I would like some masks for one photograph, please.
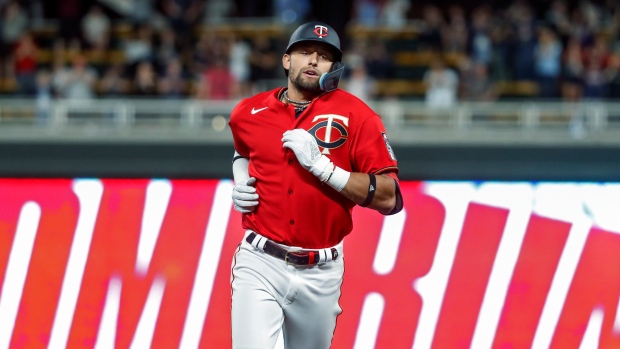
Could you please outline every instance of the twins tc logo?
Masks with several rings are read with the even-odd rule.
[[[314,125],[308,132],[314,136],[319,146],[324,148],[321,154],[330,154],[329,150],[337,148],[343,145],[346,141],[348,137],[348,132],[347,130],[349,117],[332,114],[326,114],[324,115],[318,115],[314,117],[313,122],[323,119],[327,119]],[[323,140],[319,136],[318,131],[325,128]],[[332,132],[335,128],[337,132]],[[336,134],[340,134],[337,137]]]
[[[328,34],[328,28],[324,26],[320,25],[315,25],[314,33],[321,38],[326,37]]]

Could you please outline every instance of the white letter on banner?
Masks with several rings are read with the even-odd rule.
[[[232,181],[228,180],[221,180],[218,185],[214,197],[197,270],[187,313],[180,345],[181,349],[193,349],[199,346],[202,331],[207,312],[217,268],[220,261],[220,256],[223,243],[228,224],[230,212],[232,207],[232,201],[231,194],[233,186]]]
[[[73,184],[73,190],[78,198],[80,205],[80,211],[72,245],[70,251],[69,257],[61,290],[60,298],[55,316],[48,348],[57,349],[62,349],[66,348],[68,338],[82,281],[85,266],[89,252],[94,229],[103,192],[103,186],[100,180],[93,179],[86,180],[75,180]]]
[[[575,184],[542,184],[536,187],[534,209],[537,214],[562,221],[573,222],[566,244],[564,248],[543,308],[532,345],[532,349],[544,349],[549,348],[576,269],[580,259],[587,238],[592,226],[592,221],[584,212],[583,197],[583,191],[581,187]]]
[[[120,304],[120,300],[122,285],[121,279],[117,276],[113,276],[110,280],[107,292],[105,304],[102,317],[100,324],[96,343],[95,344],[95,349],[114,349],[115,345],[116,333]]]
[[[156,324],[158,317],[162,299],[165,288],[165,279],[161,276],[156,276],[150,289],[149,294],[135,332],[134,337],[130,346],[130,349],[135,349],[150,348],[152,344],[152,340]]]
[[[0,348],[9,348],[12,335],[20,303],[32,253],[41,215],[41,209],[38,204],[32,202],[28,202],[22,207],[18,221],[14,238],[9,257],[4,280],[0,294],[0,337]]]
[[[406,211],[404,208],[402,211],[394,215],[384,217],[383,224],[373,263],[373,270],[380,275],[385,275],[389,273],[393,270],[398,254],[400,244],[406,219]]]
[[[136,265],[136,273],[142,277],[147,273],[153,253],[168,206],[172,191],[172,186],[168,180],[153,180],[149,183],[146,194],[144,210],[142,218],[141,228]]]
[[[474,201],[490,206],[508,209],[509,213],[495,259],[481,306],[472,341],[471,348],[483,349],[492,347],[510,283],[519,255],[531,215],[534,195],[532,185],[528,183],[485,183],[480,186]]]
[[[422,308],[412,349],[422,349],[431,348],[432,342],[434,336],[450,273],[454,260],[468,206],[475,193],[475,188],[472,182],[456,183],[428,182],[425,186],[425,193],[439,200],[445,208],[446,216],[431,269],[428,274],[414,281],[413,287],[420,295],[423,301]]]
[[[383,312],[385,303],[384,299],[380,294],[372,292],[366,296],[361,312],[360,321],[356,335],[354,349],[370,349],[375,348],[375,345],[379,327]]]

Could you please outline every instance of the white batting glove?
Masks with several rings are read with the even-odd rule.
[[[253,212],[258,204],[258,200],[259,196],[256,192],[256,188],[254,187],[256,183],[256,178],[252,177],[247,180],[241,182],[237,184],[233,187],[232,196],[233,201],[235,210],[241,213],[248,213]]]
[[[328,157],[320,153],[316,139],[305,130],[300,129],[286,131],[283,135],[283,147],[291,149],[295,154],[301,166],[320,179],[320,181],[326,183],[340,193],[346,185],[350,176],[350,172],[344,170],[334,165]]]
[[[320,153],[317,142],[313,136],[303,129],[295,129],[284,132],[282,140],[283,142],[283,147],[293,150],[301,166],[319,178],[322,182],[326,182],[334,168],[334,166],[330,160],[324,155]]]

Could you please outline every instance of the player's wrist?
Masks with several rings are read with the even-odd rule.
[[[311,166],[310,172],[317,177],[318,177],[321,182],[325,182],[328,178],[330,174],[333,170],[334,166],[330,159],[324,155],[320,155],[322,156]]]
[[[340,193],[346,185],[350,177],[351,173],[335,165],[333,171],[329,175],[325,182],[331,187]]]

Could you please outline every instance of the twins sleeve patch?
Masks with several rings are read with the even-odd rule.
[[[387,136],[386,133],[382,132],[382,135],[388,152],[392,160],[397,161],[396,157],[390,144]]]

